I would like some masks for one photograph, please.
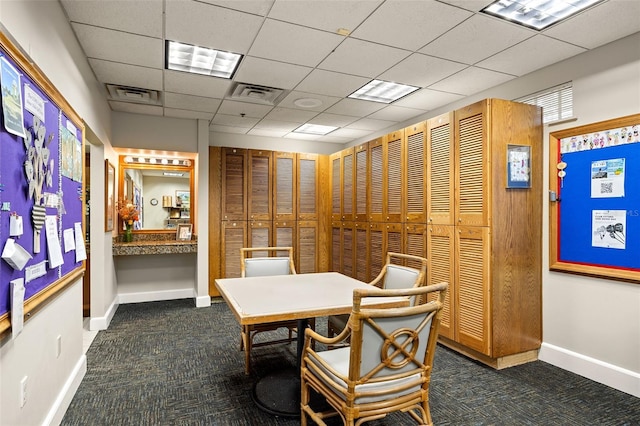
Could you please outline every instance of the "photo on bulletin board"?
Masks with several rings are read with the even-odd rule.
[[[105,159],[105,232],[113,231],[114,227],[115,209],[115,166]]]

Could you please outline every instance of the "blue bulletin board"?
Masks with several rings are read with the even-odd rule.
[[[25,321],[61,290],[84,274],[86,253],[84,243],[84,127],[81,120],[48,80],[4,35],[0,32],[0,85],[2,89],[0,123],[0,249],[2,256],[0,263],[0,335],[11,328],[11,283],[21,282],[24,287],[22,306]]]
[[[593,276],[597,276],[640,283],[640,114],[560,131],[550,134],[550,189],[551,193],[550,218],[550,269]]]

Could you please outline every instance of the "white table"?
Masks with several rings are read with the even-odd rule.
[[[263,323],[298,319],[297,356],[298,368],[300,362],[304,341],[304,330],[307,326],[307,318],[351,313],[353,299],[353,290],[360,288],[370,288],[368,284],[335,272],[259,277],[215,279],[216,286],[241,325]],[[300,412],[299,370],[282,375],[275,374],[261,378],[254,389],[254,398],[259,407],[273,414],[285,416],[299,416]],[[379,300],[368,302],[364,299],[362,305],[370,307],[395,306],[404,306],[409,302],[404,298],[389,298],[383,302]],[[283,390],[286,384],[290,384],[288,391]]]

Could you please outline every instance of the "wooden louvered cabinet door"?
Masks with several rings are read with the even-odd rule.
[[[416,224],[406,223],[404,225],[403,244],[402,242],[403,248],[402,253],[416,256],[426,258],[427,254],[426,245],[426,226],[423,224]],[[422,263],[414,261],[408,261],[406,265],[413,268],[420,269]]]
[[[296,221],[273,221],[273,245],[277,247],[294,247],[294,258],[297,258],[296,241],[297,236],[296,231]]]
[[[489,164],[489,154],[491,150],[491,140],[488,136],[488,102],[484,100],[457,110],[454,115],[455,153],[454,157],[456,162],[455,173],[456,192],[455,207],[455,216],[457,224],[471,226],[490,226],[488,207],[491,203]]]
[[[342,270],[342,227],[342,223],[339,221],[333,221],[331,224],[331,258],[330,271],[337,272],[341,272]]]
[[[460,343],[485,355],[491,355],[491,337],[490,332],[492,312],[490,297],[490,256],[489,227],[476,227],[458,226],[455,235],[456,240],[455,267],[455,281],[457,285],[457,320],[455,333]]]
[[[383,159],[384,163],[383,170],[387,173],[383,173],[383,205],[383,216],[387,222],[399,223],[403,221],[403,204],[402,200],[406,195],[405,191],[406,185],[404,136],[404,129],[385,135],[383,147]]]
[[[351,277],[354,277],[355,267],[354,251],[355,235],[355,227],[353,222],[342,222],[341,229],[341,268],[340,272],[344,275]]]
[[[247,209],[246,205],[247,183],[245,174],[247,161],[247,151],[244,149],[230,148],[224,148],[222,154],[222,220],[246,220]]]
[[[247,246],[247,221],[222,221],[221,226],[221,256],[222,260],[221,271],[223,278],[235,278],[240,277],[240,266],[241,260],[240,249]]]
[[[273,190],[274,208],[275,211],[274,220],[283,221],[292,221],[296,220],[296,205],[297,183],[296,175],[297,169],[297,160],[296,153],[274,152],[274,186]]]
[[[331,217],[332,221],[338,221],[342,219],[341,188],[342,190],[341,157],[341,151],[330,155],[331,179]]]
[[[368,236],[368,223],[364,222],[356,222],[354,229],[354,252],[355,272],[353,277],[362,282],[370,282],[372,279],[369,272],[369,262],[367,254],[369,245]]]
[[[248,220],[272,220],[272,187],[272,171],[273,151],[255,150],[248,150],[248,162],[249,166],[247,172],[249,186],[248,193]]]
[[[457,299],[457,285],[454,277],[455,249],[455,241],[454,232],[456,228],[451,225],[434,225],[428,225],[427,236],[427,257],[428,261],[427,276],[427,285],[431,285],[443,282],[447,282],[449,285],[441,315],[441,323],[439,331],[439,335],[453,340],[457,339],[454,328],[456,307],[455,302]]]
[[[426,123],[422,122],[404,129],[404,136],[406,140],[406,171],[407,175],[406,192],[406,197],[403,197],[405,222],[422,223],[426,223],[426,196],[427,192],[426,183]]]
[[[354,147],[354,158],[355,162],[354,169],[354,220],[356,221],[363,222],[368,220],[367,208],[368,204],[368,193],[367,189],[368,175],[368,143]]]
[[[297,191],[298,195],[297,200],[298,204],[297,209],[298,220],[311,221],[318,221],[319,201],[318,202],[319,193],[319,158],[318,154],[307,154],[299,153],[297,156]]]
[[[253,221],[249,223],[248,247],[267,247],[272,246],[272,221]],[[252,257],[267,257],[272,255],[266,252],[257,251],[252,253]]]
[[[383,194],[384,190],[383,181],[383,139],[379,138],[369,142],[369,157],[368,190],[368,198],[369,202],[368,213],[370,222],[381,222],[383,219]]]
[[[403,253],[403,235],[402,224],[398,223],[387,223],[383,224],[384,236],[384,240],[383,247],[385,247],[384,253],[386,257],[386,252]]]
[[[427,190],[426,194],[427,202],[427,222],[433,224],[454,225],[454,181],[455,177],[454,164],[454,134],[453,113],[447,113],[430,119],[426,122],[427,128]]]
[[[381,223],[369,222],[369,243],[367,251],[367,256],[369,260],[370,274],[370,280],[375,279],[381,271],[386,259],[386,255],[387,249],[385,245],[384,230],[385,224]]]
[[[342,178],[341,187],[342,191],[341,198],[342,214],[341,218],[345,221],[349,221],[353,220],[354,204],[354,173],[355,157],[353,148],[349,148],[342,151],[341,156],[341,174]]]
[[[297,263],[296,265],[298,273],[312,273],[319,272],[319,267],[318,262],[319,256],[318,221],[299,221],[297,224],[297,246],[296,253]]]

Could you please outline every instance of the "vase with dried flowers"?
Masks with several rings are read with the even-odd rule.
[[[118,207],[118,213],[124,224],[125,228],[123,236],[123,242],[132,242],[133,237],[132,232],[134,222],[139,220],[139,213],[136,205],[133,204],[133,202],[127,199],[119,200]]]

